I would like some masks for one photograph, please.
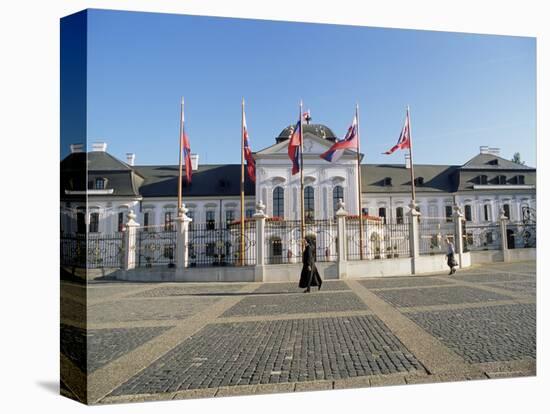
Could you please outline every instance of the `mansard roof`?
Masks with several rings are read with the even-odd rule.
[[[480,153],[474,157],[464,164],[460,169],[464,170],[519,170],[534,171],[534,168],[516,163],[501,157],[497,155],[486,153]]]
[[[193,171],[191,184],[187,185],[184,178],[183,196],[202,197],[229,196],[236,196],[240,195],[241,164],[210,164],[208,165],[200,165],[197,171]],[[135,166],[134,169],[141,175],[145,177],[145,179],[139,190],[142,197],[176,197],[177,195],[179,169],[177,165],[170,166],[162,165],[155,166]],[[255,185],[245,175],[245,195],[255,195]]]

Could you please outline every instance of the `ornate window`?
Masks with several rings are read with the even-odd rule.
[[[384,207],[380,207],[379,210],[378,216],[382,218],[383,218],[383,223],[386,223],[386,208]]]
[[[229,226],[234,220],[235,222],[235,211],[233,210],[226,210],[226,225],[228,225]]]
[[[510,210],[510,206],[509,204],[505,204],[503,205],[504,215],[509,219],[511,219]]]
[[[150,212],[144,212],[143,217],[143,222],[144,230],[147,231],[148,231],[148,227],[150,224]]]
[[[89,232],[92,233],[97,233],[99,230],[99,214],[98,212],[94,212],[90,214]]]
[[[404,220],[404,212],[403,207],[397,207],[396,210],[396,223],[399,224],[403,224]]]
[[[122,232],[124,228],[124,214],[123,212],[119,212],[117,218],[117,228],[118,232]]]
[[[284,190],[282,187],[278,186],[273,191],[273,216],[275,217],[279,217],[284,218]]]
[[[473,221],[472,220],[472,209],[471,205],[465,205],[464,208],[464,212],[465,220],[469,222]]]
[[[340,199],[344,202],[344,190],[342,186],[338,185],[334,187],[333,192],[333,211],[336,212],[338,207],[338,203]]]
[[[215,227],[215,212],[212,210],[208,210],[206,213],[206,229],[209,230],[213,230]]]
[[[304,211],[306,220],[310,221],[314,220],[315,214],[314,192],[314,188],[310,186],[306,186],[304,190]]]
[[[166,211],[164,215],[164,230],[166,231],[170,231],[174,230],[173,223],[172,211]]]
[[[446,205],[445,208],[445,214],[446,222],[451,222],[453,221],[452,216],[452,206],[448,205]]]

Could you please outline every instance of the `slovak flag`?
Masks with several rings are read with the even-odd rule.
[[[246,160],[247,164],[246,168],[249,177],[251,181],[255,182],[255,161],[252,154],[249,144],[248,138],[248,134],[246,120],[244,112],[243,113],[243,136],[244,156]]]
[[[411,145],[410,126],[409,110],[407,107],[405,123],[402,130],[396,145],[389,150],[383,154],[391,154],[395,151],[399,149],[409,149]]]
[[[289,157],[292,162],[292,175],[296,174],[300,171],[299,152],[300,152],[302,120],[300,119],[297,123],[291,136],[289,140],[288,153]]]
[[[357,118],[355,115],[353,121],[346,134],[344,138],[331,146],[327,151],[320,155],[320,159],[321,158],[329,162],[334,162],[338,160],[342,155],[346,149],[353,149],[357,150],[358,146],[357,125]]]
[[[185,131],[184,120],[184,115],[182,110],[182,123],[181,146],[183,149],[183,157],[185,165],[185,174],[187,183],[189,184],[191,183],[192,175],[191,151],[190,144],[188,137]]]

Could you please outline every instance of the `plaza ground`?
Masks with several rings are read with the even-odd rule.
[[[105,403],[331,389],[495,378],[536,375],[536,262],[477,266],[452,275],[440,274],[425,276],[375,278],[359,280],[325,281],[321,290],[305,294],[293,283],[134,283],[112,282],[90,283],[87,290],[72,282],[62,282],[61,369],[72,378],[82,378],[88,369],[87,399],[89,403]],[[87,391],[62,385],[63,394],[82,397]],[[74,316],[87,312],[88,333]],[[88,354],[78,351],[85,340]]]

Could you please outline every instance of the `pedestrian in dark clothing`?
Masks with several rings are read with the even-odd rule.
[[[457,265],[455,257],[455,248],[453,242],[449,239],[451,238],[446,238],[447,248],[447,263],[450,269],[450,271],[449,275],[453,275],[456,271],[456,267]]]
[[[310,242],[306,238],[306,244],[305,248],[303,252],[303,259],[302,257],[303,267],[301,273],[299,284],[299,288],[305,288],[304,294],[310,292],[310,286],[318,286],[319,291],[321,289],[322,281],[318,271],[315,264],[315,256]]]

